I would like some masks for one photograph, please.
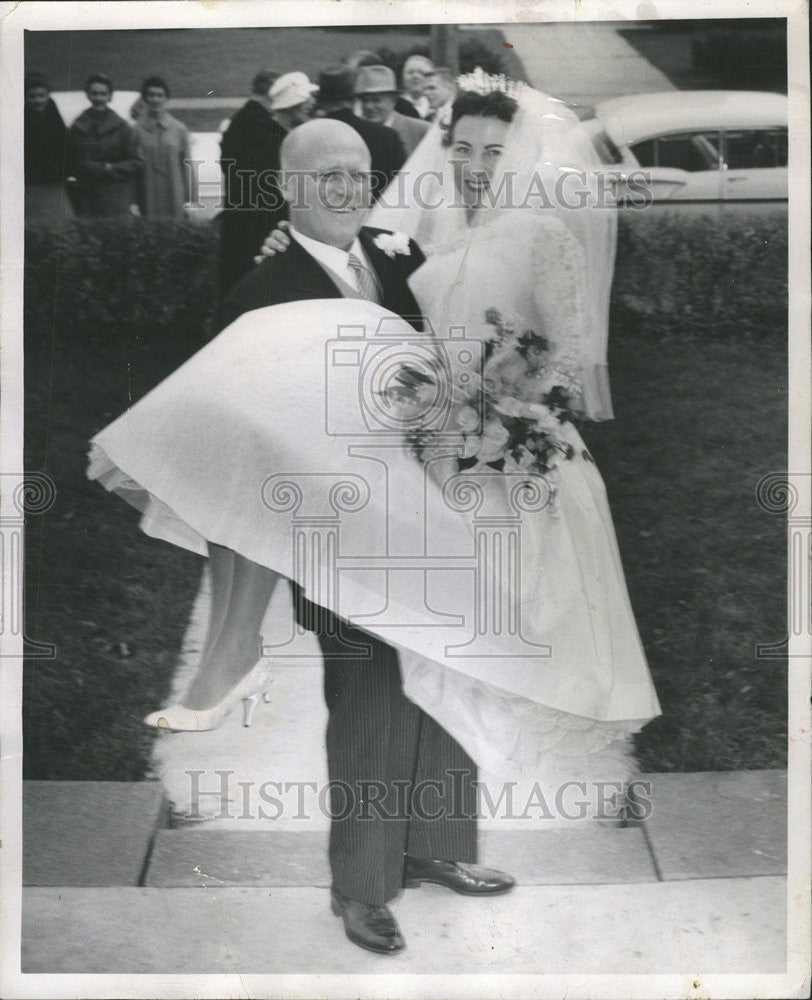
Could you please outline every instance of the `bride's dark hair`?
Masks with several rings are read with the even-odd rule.
[[[443,138],[443,145],[450,145],[453,140],[454,126],[463,116],[486,117],[494,117],[508,124],[512,122],[518,107],[517,101],[498,89],[485,94],[481,94],[474,91],[461,91],[453,102],[450,122]]]

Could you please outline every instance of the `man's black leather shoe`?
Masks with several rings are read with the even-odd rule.
[[[493,895],[507,892],[515,886],[515,879],[506,873],[472,864],[449,861],[423,860],[406,857],[403,883],[406,888],[419,886],[423,882],[429,882],[441,885],[461,894],[470,895]]]
[[[361,947],[380,954],[392,954],[404,948],[405,944],[397,924],[389,909],[384,905],[376,906],[351,899],[333,886],[331,890],[331,906],[334,914],[343,918],[346,933],[349,939]]]

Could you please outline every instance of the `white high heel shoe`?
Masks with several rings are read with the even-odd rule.
[[[219,703],[207,709],[191,709],[179,703],[149,714],[144,719],[144,724],[168,731],[209,731],[220,727],[239,702],[243,701],[243,724],[246,728],[251,725],[254,712],[260,700],[269,703],[271,699],[269,691],[271,665],[266,660],[261,660],[248,672],[236,686],[229,691]]]

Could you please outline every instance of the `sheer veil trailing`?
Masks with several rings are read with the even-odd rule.
[[[447,128],[435,123],[372,211],[368,224],[410,235],[429,256],[460,237],[472,226],[494,226],[509,213],[534,214],[542,227],[553,217],[563,223],[579,243],[586,318],[582,346],[583,410],[587,418],[601,421],[613,417],[607,370],[609,301],[614,267],[617,222],[613,199],[600,170],[601,163],[591,140],[575,114],[560,101],[515,81],[491,77],[479,70],[459,78],[460,89],[483,93],[500,88],[517,101],[518,109],[508,131],[505,147],[493,177],[489,201],[469,222],[455,186],[449,147],[442,144]],[[549,284],[554,276],[540,272],[538,280]]]

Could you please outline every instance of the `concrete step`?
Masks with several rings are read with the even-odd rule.
[[[370,996],[370,974],[397,976],[374,990],[375,995],[402,996],[450,995],[561,996],[567,989],[515,981],[516,974],[628,975],[679,974],[692,977],[684,983],[685,996],[710,995],[704,990],[691,992],[691,983],[701,974],[783,973],[787,965],[787,893],[785,879],[768,877],[627,885],[521,886],[507,895],[485,899],[465,898],[433,885],[406,891],[390,904],[408,945],[402,953],[385,957],[361,950],[346,939],[341,921],[330,913],[328,893],[324,888],[259,888],[210,886],[207,890],[143,888],[34,888],[23,890],[22,979],[33,973],[161,974],[155,983],[118,986],[131,994],[193,996],[255,996],[287,994],[288,985],[250,980],[253,974],[339,974],[350,977],[332,986],[323,980],[302,981],[297,989],[302,996]],[[408,983],[402,977],[408,974],[500,974],[508,977],[483,992],[483,983]],[[166,976],[190,974],[238,974],[239,981],[208,984],[168,983]],[[740,996],[763,996],[764,985],[736,980]],[[15,996],[54,995],[23,983]],[[769,995],[804,996],[788,985]],[[644,995],[664,996],[662,983]],[[618,982],[612,995],[629,995]],[[611,995],[591,988],[588,995]],[[727,996],[722,985],[713,996]]]
[[[327,857],[327,833],[319,831],[242,832],[186,829],[158,831],[144,885],[155,887],[268,886],[330,887],[331,877]],[[577,829],[540,831],[486,830],[480,832],[480,863],[512,873],[521,886],[567,884],[631,883],[655,881],[657,877],[641,828],[591,825]]]
[[[740,876],[781,875],[787,872],[787,772],[782,770],[679,773],[648,775],[652,788],[651,813],[644,826],[662,880]]]
[[[163,788],[159,782],[94,782],[26,781],[23,785],[23,884],[30,886],[137,886],[141,878],[156,828],[164,823],[167,811]]]

